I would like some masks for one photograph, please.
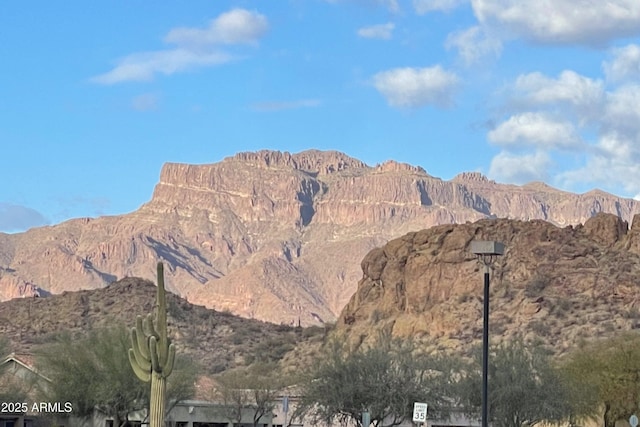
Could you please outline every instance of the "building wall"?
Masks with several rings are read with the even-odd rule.
[[[273,421],[274,427],[306,427],[310,426],[325,427],[345,427],[337,422],[331,425],[323,424],[318,424],[312,417],[308,415],[302,418],[291,419],[300,401],[300,396],[296,395],[294,390],[290,390],[292,394],[283,394],[278,397],[274,411],[274,416]],[[459,412],[453,411],[449,419],[439,420],[429,420],[422,427],[480,427],[480,420],[471,419]],[[399,427],[415,427],[418,425],[409,419],[400,424]],[[285,414],[285,398],[287,398],[288,411]],[[346,427],[356,427],[355,423],[349,423]]]
[[[182,402],[173,407],[166,418],[167,423],[175,427],[253,427],[253,420],[255,412],[252,408],[244,408],[241,412],[240,420],[231,420],[235,416],[230,409],[221,404],[202,401],[191,400]],[[272,414],[265,414],[258,422],[258,426],[263,427],[271,427],[273,418]]]

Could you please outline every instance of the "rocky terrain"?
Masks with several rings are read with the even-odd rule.
[[[155,285],[149,281],[137,278],[127,278],[114,283],[103,289],[68,292],[46,298],[21,298],[0,303],[0,338],[8,340],[10,349],[16,353],[36,354],[46,344],[55,340],[58,334],[65,333],[82,336],[92,330],[117,326],[134,327],[136,315],[145,315],[153,311],[156,291]],[[226,312],[220,312],[191,304],[175,295],[167,294],[169,332],[176,344],[179,354],[190,357],[201,365],[203,374],[213,374],[238,366],[244,366],[257,361],[279,361],[299,343],[321,339],[324,333],[323,328],[315,327],[306,329],[242,318]]]
[[[237,154],[218,163],[203,165],[165,163],[151,200],[130,214],[108,217],[75,219],[58,225],[33,229],[24,233],[0,234],[0,300],[33,295],[59,294],[65,291],[101,288],[118,279],[129,277],[153,277],[156,261],[165,260],[168,289],[188,301],[247,317],[285,324],[315,324],[335,320],[356,289],[362,274],[359,261],[372,249],[406,233],[441,224],[464,223],[486,218],[543,219],[562,226],[583,223],[599,212],[610,212],[628,222],[639,210],[638,202],[597,191],[581,194],[563,192],[539,183],[517,186],[498,184],[476,173],[463,173],[448,182],[432,176],[420,167],[389,161],[373,167],[339,152],[312,150],[294,154],[271,151]]]
[[[520,334],[526,341],[545,345],[560,355],[582,341],[640,328],[640,214],[634,217],[632,227],[615,215],[599,214],[580,225],[561,228],[545,221],[487,220],[458,225],[443,225],[407,234],[369,252],[362,261],[363,276],[354,295],[342,312],[335,331],[356,346],[383,330],[402,337],[413,337],[425,343],[427,351],[467,351],[482,339],[482,300],[484,267],[467,248],[473,239],[502,241],[506,246],[505,254],[497,259],[492,267],[490,333],[493,344]]]
[[[490,327],[492,344],[520,335],[529,343],[546,346],[559,356],[586,340],[615,335],[623,331],[640,329],[640,215],[634,216],[632,226],[613,214],[598,214],[581,225],[561,227],[541,220],[482,219],[472,223],[441,225],[406,234],[370,251],[360,262],[361,278],[354,294],[340,314],[335,326],[303,328],[266,323],[194,305],[175,295],[168,295],[169,328],[181,352],[201,362],[209,374],[261,360],[280,361],[292,372],[303,372],[328,336],[335,336],[356,346],[376,337],[379,330],[418,340],[423,351],[467,353],[482,340],[482,265],[467,249],[472,240],[497,240],[506,244],[506,252],[492,266]],[[153,309],[155,290],[153,283],[139,278],[126,278],[101,289],[66,292],[45,298],[20,298],[0,303],[0,337],[9,339],[15,351],[30,353],[62,332],[82,334],[92,329],[119,324],[133,326],[135,315],[147,313]]]

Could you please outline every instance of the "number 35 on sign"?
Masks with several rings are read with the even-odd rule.
[[[427,410],[428,406],[427,403],[423,403],[415,402],[414,404],[413,417],[413,421],[418,423],[422,423],[426,422],[427,416]]]

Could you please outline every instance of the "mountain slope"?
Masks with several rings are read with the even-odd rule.
[[[275,322],[308,324],[334,320],[352,295],[362,274],[358,266],[365,253],[399,235],[439,224],[461,223],[486,218],[544,219],[562,225],[582,223],[598,212],[611,212],[628,221],[639,211],[638,202],[595,191],[580,195],[564,192],[536,183],[520,187],[497,184],[476,173],[464,173],[447,182],[429,175],[422,168],[392,161],[372,167],[339,152],[311,150],[295,154],[270,151],[237,154],[218,163],[206,165],[165,164],[151,200],[135,212],[119,216],[77,219],[12,235],[0,234],[0,300],[39,292],[56,294],[68,290],[100,288],[121,277],[153,277],[155,263],[162,258],[167,266],[168,289],[192,302],[246,316]]]
[[[398,336],[411,336],[426,343],[429,350],[469,349],[471,344],[480,342],[483,327],[482,322],[483,267],[467,249],[473,239],[502,241],[506,246],[505,255],[498,258],[492,268],[490,329],[493,343],[519,334],[529,341],[539,342],[560,353],[574,347],[582,340],[606,336],[640,327],[640,217],[636,216],[632,227],[612,214],[599,214],[582,225],[559,228],[545,221],[488,220],[456,225],[443,225],[407,234],[369,252],[362,262],[363,276],[355,293],[341,314],[335,331],[356,345],[362,340],[375,335],[375,331],[385,331]]]
[[[0,302],[0,336],[9,340],[12,351],[19,353],[37,352],[40,345],[54,340],[58,333],[67,333],[80,337],[92,330],[119,325],[134,327],[136,315],[145,315],[152,312],[155,304],[156,288],[152,282],[138,278],[126,278],[101,289],[67,292],[47,298],[23,298]],[[205,373],[214,373],[238,366],[248,365],[256,360],[267,361],[278,361],[298,344],[322,332],[319,327],[311,330],[288,326],[271,324],[255,320],[238,317],[227,312],[220,312],[191,304],[175,295],[167,294],[168,329],[180,355],[186,355],[198,361]]]

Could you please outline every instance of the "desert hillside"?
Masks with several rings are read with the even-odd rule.
[[[363,276],[354,295],[341,313],[335,332],[357,345],[382,329],[397,336],[411,336],[427,344],[428,351],[441,350],[466,351],[482,340],[482,319],[483,267],[467,249],[473,239],[502,241],[506,246],[506,253],[497,259],[492,268],[490,330],[493,343],[519,335],[529,342],[537,342],[560,354],[586,340],[614,335],[619,332],[640,328],[640,215],[635,217],[632,227],[614,215],[599,214],[582,225],[561,228],[545,221],[487,220],[458,225],[443,225],[407,234],[369,252],[362,262]]]
[[[149,281],[138,278],[127,278],[101,289],[66,292],[46,298],[20,298],[0,303],[0,337],[9,340],[10,348],[17,353],[36,353],[41,345],[54,341],[58,334],[65,333],[82,336],[93,330],[120,325],[133,328],[136,315],[145,315],[153,311],[156,295],[156,286]],[[244,366],[258,361],[267,362],[280,360],[297,345],[303,342],[322,340],[323,328],[315,327],[308,329],[267,323],[256,320],[242,318],[227,312],[221,312],[191,304],[175,295],[167,294],[167,303],[169,332],[178,349],[179,354],[188,356],[200,363],[204,374],[212,374],[238,366]]]
[[[561,226],[581,224],[599,212],[613,213],[627,222],[639,211],[638,202],[597,191],[581,194],[568,193],[537,183],[521,186],[498,184],[476,173],[463,173],[448,181],[431,176],[421,167],[390,161],[373,167],[339,152],[311,150],[295,154],[272,151],[241,153],[213,164],[199,165],[165,163],[151,200],[130,214],[108,217],[74,219],[58,225],[33,229],[24,233],[0,234],[0,301],[32,294],[59,294],[65,291],[102,288],[114,281],[128,277],[153,277],[157,260],[165,261],[169,290],[188,301],[247,317],[279,323],[308,325],[334,321],[355,291],[362,274],[358,264],[370,250],[407,233],[442,224],[460,224],[485,218],[542,219]]]

